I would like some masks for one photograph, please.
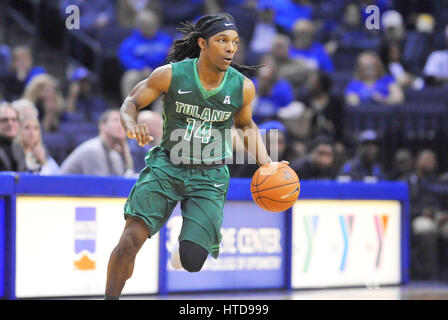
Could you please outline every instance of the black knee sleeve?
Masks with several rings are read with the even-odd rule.
[[[199,245],[193,242],[186,240],[180,241],[179,248],[180,258],[182,266],[186,271],[191,272],[196,272],[200,271],[208,255],[208,251]]]

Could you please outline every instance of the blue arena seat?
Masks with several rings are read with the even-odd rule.
[[[438,103],[442,102],[447,103],[448,101],[448,89],[443,87],[426,87],[422,90],[406,89],[405,94],[406,99],[404,100],[411,102],[421,102]]]
[[[401,108],[400,117],[401,118],[403,134],[410,139],[433,139],[437,134],[437,132],[443,130],[444,127],[447,120],[447,112],[448,110],[444,103],[431,103],[427,101],[417,102],[414,101],[405,103]]]
[[[67,122],[82,122],[86,121],[86,117],[84,113],[85,112],[81,112],[77,111],[78,112],[71,113],[67,112],[65,116],[66,116],[67,120]]]
[[[358,55],[363,51],[362,49],[350,48],[339,48],[333,56],[332,59],[334,64],[335,70],[348,71],[349,71],[353,72]]]
[[[61,164],[71,150],[72,148],[71,143],[66,134],[59,132],[54,133],[43,133],[42,138],[43,142],[50,155],[60,164]]]
[[[394,120],[392,116],[394,111],[394,107],[386,106],[379,104],[370,103],[368,104],[363,104],[362,106],[354,107],[346,107],[345,112],[345,125],[350,129],[351,133],[356,135],[361,131],[368,129],[374,130],[381,136],[385,135],[387,130],[393,125]]]
[[[61,123],[59,128],[60,132],[67,134],[70,136],[74,134],[86,133],[97,134],[98,130],[98,126],[97,123],[87,122],[67,122],[65,123]]]
[[[330,74],[330,76],[332,80],[332,92],[338,94],[344,94],[345,89],[353,78],[353,71],[351,70],[340,71],[338,70]]]

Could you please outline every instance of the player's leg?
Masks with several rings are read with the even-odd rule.
[[[108,278],[106,290],[106,296],[116,296],[116,294],[120,294],[126,281],[132,274],[135,257],[146,239],[147,238],[156,234],[168,220],[177,202],[180,197],[176,193],[173,183],[174,179],[166,173],[166,165],[167,161],[161,152],[161,148],[157,147],[152,149],[149,153],[147,161],[147,166],[142,170],[136,183],[131,191],[124,207],[124,214],[126,218],[126,226],[119,243],[112,253],[110,260],[108,271]],[[163,171],[160,167],[164,167]]]
[[[228,190],[229,180],[229,175],[227,167],[200,171],[192,174],[188,180],[191,187],[190,192],[186,193],[187,198],[181,202],[181,206],[183,218],[183,222],[179,239],[179,255],[181,263],[184,269],[190,272],[196,272],[201,270],[209,253],[212,257],[217,258],[219,253],[220,244],[222,236],[220,231],[223,218],[223,209]]]
[[[206,249],[199,245],[191,241],[187,240],[182,240],[179,245],[179,254],[182,267],[189,272],[197,272],[201,270],[207,258],[209,253]]]
[[[201,246],[191,241],[187,240],[183,240],[180,244],[178,243],[175,244],[171,252],[170,262],[174,269],[184,269],[190,272],[196,272],[200,271],[202,267],[208,256],[209,252]]]
[[[122,291],[126,280],[130,278],[132,274],[136,255],[150,234],[148,229],[145,224],[141,219],[132,217],[127,217],[125,228],[117,246],[113,250],[110,257],[107,271],[106,294],[106,298],[118,298]]]

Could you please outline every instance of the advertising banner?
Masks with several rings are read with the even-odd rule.
[[[215,259],[209,256],[200,272],[196,273],[190,273],[186,271],[173,269],[169,261],[171,249],[178,240],[182,222],[180,206],[176,207],[166,227],[167,236],[166,249],[167,288],[168,292],[181,291],[226,290],[272,288],[286,287],[285,279],[286,227],[285,213],[270,213],[259,208],[251,201],[227,201],[224,208],[224,216],[221,230],[222,236],[219,259]]]
[[[17,196],[16,225],[16,285],[15,292],[17,298],[30,297],[46,297],[96,295],[103,295],[105,290],[107,267],[111,252],[118,242],[125,224],[123,213],[124,198],[63,197]],[[134,270],[133,277],[127,281],[123,294],[149,294],[158,292],[159,237],[155,236],[145,243],[137,256]]]
[[[398,284],[401,280],[401,206],[399,201],[379,200],[300,200],[293,206],[292,229],[292,251],[291,280],[292,288],[307,288],[341,286],[357,286],[376,287],[380,285]]]
[[[5,202],[4,198],[0,197],[0,231],[1,229],[0,238],[0,298],[4,296],[5,294],[5,290],[4,292],[5,286],[5,239],[6,235],[5,216]]]

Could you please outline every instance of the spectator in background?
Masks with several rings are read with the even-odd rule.
[[[329,75],[322,71],[312,71],[309,75],[306,84],[306,88],[304,97],[292,102],[288,105],[280,109],[277,114],[278,117],[288,129],[288,133],[296,140],[300,140],[303,142],[297,141],[293,142],[299,149],[303,148],[302,143],[319,135],[327,135],[338,141],[342,141],[343,137],[343,99],[339,97],[331,92],[332,81]],[[292,151],[296,147],[291,147]]]
[[[307,153],[307,144],[303,141],[294,139],[290,139],[288,142],[285,152],[285,160],[291,162],[306,157]],[[288,134],[289,136],[289,132],[288,130]]]
[[[379,150],[378,145],[378,138],[376,133],[371,130],[366,130],[361,132],[358,138],[357,155],[343,165],[339,173],[339,177],[341,181],[347,180],[351,180],[369,182],[374,182],[385,179],[382,168],[377,159]]]
[[[396,81],[398,85],[404,89],[410,87],[415,90],[419,90],[423,89],[424,85],[424,80],[420,77],[416,76],[412,74],[407,70],[408,68],[402,59],[402,54],[403,50],[399,42],[393,41],[386,43],[381,47],[380,54],[383,62],[386,68],[388,73],[392,75]]]
[[[398,11],[394,10],[388,10],[381,14],[381,26],[383,42],[398,42],[400,43],[404,41],[406,36],[406,29],[403,20],[402,15]]]
[[[148,150],[155,146],[160,145],[163,133],[163,121],[162,117],[159,113],[152,111],[144,110],[138,113],[138,123],[144,123],[149,129],[150,133],[154,140],[144,146],[138,145],[137,139],[130,139],[128,144],[133,161],[135,173],[139,173],[146,165],[145,157]]]
[[[26,171],[26,166],[24,152],[20,145],[15,142],[14,140],[17,136],[19,129],[19,120],[17,111],[7,102],[0,103],[0,171]]]
[[[7,100],[10,101],[20,98],[23,93],[25,86],[29,84],[32,79],[36,76],[46,72],[44,68],[39,66],[33,66],[33,58],[31,48],[24,46],[18,46],[13,49],[12,58],[11,71],[4,76],[0,74],[1,80],[1,88],[3,97]]]
[[[426,14],[419,14],[415,20],[415,30],[411,31],[407,31],[402,15],[398,11],[392,10],[387,10],[381,15],[382,30],[382,40],[383,46],[387,46],[391,43],[396,43],[403,48],[401,60],[405,63],[410,73],[417,74],[421,74],[423,65],[426,58],[432,49],[433,45],[433,34],[435,26],[435,22],[433,16]]]
[[[440,1],[436,1],[433,3],[435,8],[433,12],[429,12],[434,16],[437,23],[435,25],[437,33],[442,32],[443,34],[444,30],[443,30],[448,23],[448,0],[438,0]]]
[[[274,59],[277,66],[278,77],[287,79],[293,86],[295,88],[297,88],[305,82],[308,75],[312,70],[303,59],[294,59],[289,55],[290,41],[289,37],[283,34],[279,34],[274,38],[274,42],[272,45],[271,55]]]
[[[287,131],[281,122],[277,121],[269,121],[258,125],[260,133],[265,140],[266,149],[273,161],[282,161],[286,151]],[[234,140],[233,144],[234,148],[233,159],[232,163],[228,164],[230,175],[233,177],[252,177],[259,167],[255,160],[248,153],[244,148],[242,141],[241,130],[234,130],[235,134],[233,138]]]
[[[305,142],[310,138],[312,130],[311,126],[311,122],[313,114],[310,108],[307,108],[303,102],[295,100],[288,105],[278,110],[277,115],[278,119],[284,124],[288,131],[288,133],[291,137],[295,146],[292,147],[292,150],[296,150],[296,147],[303,150],[303,146],[300,146],[301,143]]]
[[[300,59],[304,61],[310,69],[319,70],[330,72],[334,71],[333,63],[324,46],[320,43],[314,40],[315,36],[315,25],[311,20],[301,19],[294,23],[292,34],[292,45],[289,50],[290,57],[294,59]]]
[[[305,19],[309,20],[312,19],[313,13],[313,7],[309,0],[260,0],[259,3],[262,4],[269,3],[269,5],[273,7],[275,11],[275,21],[283,33],[292,33],[294,25],[298,20]]]
[[[11,51],[8,45],[0,43],[0,103],[4,101],[6,101],[5,98],[3,91],[5,91],[5,89],[3,89],[3,78],[8,72],[10,68],[11,60]],[[1,29],[0,27],[0,31],[1,33]]]
[[[350,106],[358,106],[364,103],[374,102],[389,105],[401,104],[404,100],[404,93],[393,77],[387,74],[383,65],[378,55],[374,52],[370,51],[366,51],[359,55],[355,66],[354,79],[350,82],[345,91],[345,95],[346,103]]]
[[[108,27],[109,26],[115,24],[116,20],[115,11],[115,1],[105,0],[97,0],[93,1],[83,0],[62,0],[60,3],[61,14],[64,20],[67,18],[66,8],[71,5],[76,5],[80,10],[80,28],[94,35],[96,30]]]
[[[134,174],[132,159],[127,142],[126,133],[121,125],[119,111],[117,110],[106,110],[99,119],[99,135],[86,141],[77,147],[64,161],[61,166],[61,174],[75,174],[96,175],[107,176],[105,175],[129,176]]]
[[[20,100],[16,100],[11,103],[12,107],[16,110],[19,116],[19,120],[26,116],[33,116],[37,118],[39,118],[39,112],[37,108],[34,104],[34,103],[26,99],[18,99]]]
[[[135,20],[139,12],[150,10],[154,12],[160,17],[160,5],[158,0],[117,0],[116,11],[117,21],[121,27],[128,29],[135,27]]]
[[[361,7],[359,3],[354,1],[350,1],[345,5],[343,15],[342,23],[336,27],[331,37],[333,41],[330,41],[335,48],[329,51],[330,52],[336,51],[338,49],[352,49],[375,50],[381,45],[381,39],[375,29],[369,30],[365,27],[362,17]],[[328,51],[328,45],[326,45],[327,49]]]
[[[312,111],[311,126],[311,136],[314,137],[321,135],[327,135],[338,141],[342,141],[343,129],[343,100],[339,97],[331,93],[332,81],[329,75],[321,71],[317,71],[310,74],[307,83],[308,94],[303,101],[306,106]]]
[[[51,157],[42,142],[42,137],[41,126],[37,117],[32,115],[24,115],[20,121],[20,130],[17,139],[17,141],[21,146],[25,154],[25,160],[28,171],[45,175],[58,175],[60,172],[59,166],[55,160]]]
[[[54,132],[58,130],[60,122],[64,120],[65,114],[65,102],[59,87],[58,82],[53,76],[46,74],[35,76],[33,79],[26,87],[22,98],[30,101],[35,104],[39,112],[40,120],[42,124],[44,132]]]
[[[413,157],[411,153],[408,149],[400,149],[395,152],[393,168],[389,174],[389,180],[406,180],[413,171],[414,167],[414,162]]]
[[[324,136],[319,136],[314,139],[310,148],[310,152],[305,158],[293,160],[290,166],[297,174],[301,180],[332,180],[336,177],[337,169],[334,164],[334,142],[331,138]]]
[[[253,118],[256,123],[260,123],[275,119],[279,109],[286,106],[294,100],[294,93],[292,85],[285,79],[278,78],[277,67],[273,58],[269,56],[267,56],[262,59],[261,63],[265,66],[258,70],[256,78],[252,79],[256,89],[256,96],[253,103]]]
[[[414,278],[431,278],[437,276],[440,251],[439,250],[439,235],[444,233],[443,229],[446,222],[446,218],[443,213],[443,200],[447,198],[448,194],[448,184],[444,183],[440,183],[437,173],[437,158],[435,153],[430,150],[422,150],[418,155],[416,161],[415,170],[413,174],[409,176],[407,180],[410,192],[411,238],[411,273]]]
[[[413,30],[415,28],[417,19],[419,14],[426,13],[432,15],[436,13],[436,5],[435,7],[436,2],[440,2],[439,0],[435,1],[406,0],[394,0],[394,9],[399,12],[403,19],[405,28],[409,30]]]
[[[431,150],[426,149],[419,152],[416,159],[415,168],[414,172],[409,176],[407,180],[410,187],[410,199],[411,219],[418,217],[422,217],[429,218],[433,220],[436,218],[436,212],[442,209],[441,204],[441,199],[445,198],[448,194],[448,185],[440,182],[437,172],[438,166],[437,155]]]
[[[428,58],[424,67],[424,75],[428,84],[433,85],[445,85],[448,81],[448,48],[443,50],[437,50],[431,53]],[[448,24],[445,28],[445,46],[448,47]]]
[[[248,58],[250,58],[249,64],[257,64],[262,56],[270,53],[273,47],[274,41],[278,34],[277,27],[274,21],[274,11],[269,4],[259,4],[258,9],[258,17],[256,21],[253,34],[250,40]]]
[[[69,91],[67,99],[67,112],[72,113],[78,112],[82,114],[84,118],[89,121],[93,120],[93,114],[101,113],[108,109],[108,105],[104,99],[94,91],[94,85],[89,71],[86,68],[80,67],[75,69],[74,69],[69,79],[70,82],[69,87]]]
[[[132,88],[139,82],[145,78],[156,68],[164,63],[172,42],[171,36],[159,30],[159,18],[151,11],[143,11],[138,14],[136,20],[135,29],[131,35],[125,39],[119,48],[118,53],[118,57],[125,71],[121,81],[121,93],[123,97],[126,97]]]
[[[345,144],[341,142],[337,142],[334,146],[334,165],[338,172],[340,172],[339,171],[343,164],[349,160],[348,155],[347,148]]]
[[[428,56],[435,47],[439,48],[439,44],[444,42],[437,39],[434,33],[435,27],[435,22],[434,17],[428,14],[419,14],[416,23],[415,31],[408,31],[406,34],[405,41],[403,41],[402,60],[406,65],[410,73],[421,75],[423,72],[423,67]]]

